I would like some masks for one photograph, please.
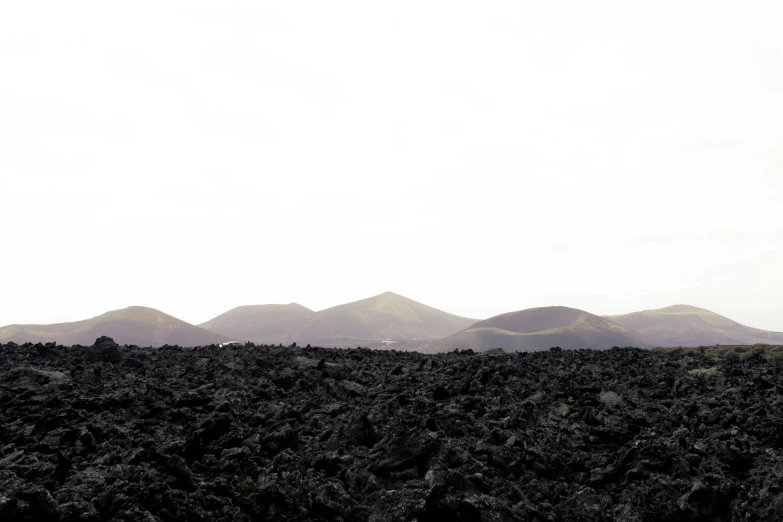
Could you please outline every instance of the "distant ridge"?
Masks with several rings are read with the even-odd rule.
[[[249,341],[260,344],[283,344],[288,345],[296,341],[296,335],[315,314],[312,310],[295,303],[288,304],[273,304],[240,306],[232,309],[198,326],[209,331],[222,334],[237,340]]]
[[[693,306],[680,304],[659,309],[647,310],[621,315],[605,316],[608,318],[643,335],[656,345],[665,347],[678,346],[743,345],[762,344],[783,344],[783,333],[763,330],[746,326],[711,311]]]
[[[372,346],[386,343],[418,343],[438,339],[452,334],[475,322],[475,320],[447,313],[392,292],[386,292],[369,298],[337,306],[318,312],[298,334],[304,342],[328,346]]]
[[[46,325],[14,324],[0,328],[0,342],[50,342],[91,345],[98,336],[109,336],[121,344],[152,346],[171,344],[190,346],[217,344],[229,341],[250,341],[260,344],[291,344],[340,347],[381,347],[435,352],[469,348],[478,351],[495,348],[511,351],[536,351],[559,345],[563,349],[584,348],[599,349],[613,346],[662,347],[713,345],[783,344],[783,332],[775,332],[749,327],[705,309],[683,304],[626,314],[601,317],[582,310],[561,306],[534,308],[503,314],[481,321],[450,314],[392,292],[386,292],[378,295],[316,312],[296,303],[238,306],[196,327],[153,308],[137,306],[111,311],[87,320]]]
[[[31,342],[54,342],[65,345],[92,345],[99,336],[109,336],[120,344],[143,346],[161,346],[165,344],[187,346],[195,346],[221,343],[230,340],[225,336],[208,331],[151,308],[139,306],[132,306],[127,308],[108,312],[90,319],[73,322],[44,325],[10,325],[0,329],[0,343],[14,342],[18,343]]]
[[[242,340],[272,344],[296,342],[301,345],[309,344],[323,346],[356,347],[402,347],[432,341],[452,334],[472,324],[475,320],[458,316],[433,308],[392,292],[386,292],[376,296],[314,312],[299,305],[261,305],[236,308],[200,325],[206,329]]]
[[[581,310],[562,306],[534,308],[503,314],[476,323],[461,332],[423,347],[422,351],[431,353],[461,349],[471,349],[475,351],[482,351],[494,348],[501,348],[506,351],[540,351],[556,346],[566,349],[602,349],[618,346],[650,347],[649,341],[642,336],[615,322]]]

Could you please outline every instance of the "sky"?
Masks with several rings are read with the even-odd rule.
[[[77,1],[0,2],[0,324],[74,321],[132,305],[148,305],[197,325],[237,305],[296,302],[317,310],[390,290],[451,313],[478,318],[536,306],[567,305],[600,314],[617,314],[681,303],[704,307],[751,326],[783,332],[783,39],[781,2],[677,1],[331,1],[117,2]]]

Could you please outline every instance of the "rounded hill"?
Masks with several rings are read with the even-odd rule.
[[[671,347],[678,346],[745,345],[783,343],[783,333],[763,330],[743,325],[709,310],[687,305],[674,305],[665,308],[641,311],[623,315],[607,316],[607,318],[642,334],[657,346]]]
[[[475,322],[475,320],[447,313],[392,292],[387,292],[373,297],[337,306],[318,312],[298,334],[300,341],[325,346],[373,346],[384,342],[397,343],[418,343],[442,338],[453,334]]]
[[[296,333],[315,315],[314,311],[296,303],[288,304],[273,304],[241,306],[230,310],[200,325],[204,329],[227,336],[235,340],[244,341],[250,341],[261,344],[276,344],[280,343],[289,344],[296,341]]]
[[[210,332],[152,308],[139,306],[132,306],[124,309],[111,311],[86,320],[45,325],[12,325],[0,328],[0,342],[55,342],[65,345],[91,345],[97,337],[106,336],[113,338],[117,343],[141,346],[161,346],[165,344],[187,346],[194,346],[215,344],[229,340],[224,336]]]
[[[577,309],[560,306],[553,306],[528,309],[499,315],[477,323],[458,333],[428,346],[425,350],[429,352],[448,351],[455,349],[472,349],[477,352],[495,348],[501,348],[507,351],[537,351],[556,346],[566,349],[602,349],[614,346],[624,346],[647,347],[651,344],[643,337],[625,327],[605,318]]]

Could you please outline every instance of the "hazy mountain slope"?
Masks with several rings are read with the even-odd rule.
[[[627,346],[646,347],[651,344],[637,333],[607,319],[581,310],[559,306],[528,309],[499,315],[477,323],[454,335],[423,347],[421,351],[430,352],[450,351],[456,348],[481,351],[493,348],[501,348],[507,351],[533,351],[544,350],[554,346],[559,346],[564,349],[590,348],[595,349],[609,348],[613,346]]]
[[[275,344],[282,343],[286,345],[296,341],[295,336],[316,313],[312,310],[295,303],[285,305],[276,304],[241,306],[228,311],[200,325],[201,328],[230,337],[235,340],[246,341],[262,344]]]
[[[686,305],[677,305],[659,309],[642,311],[628,314],[606,317],[643,335],[657,346],[696,346],[722,344],[734,345],[738,344],[775,343],[783,343],[783,333],[767,331],[746,326],[708,310]]]
[[[128,308],[112,311],[90,319],[74,322],[45,325],[12,325],[0,328],[0,342],[55,342],[65,345],[79,344],[92,345],[97,337],[105,335],[113,338],[117,343],[142,346],[160,346],[167,344],[186,346],[208,345],[229,340],[227,337],[208,331],[151,308],[134,306]]]
[[[439,339],[450,335],[474,323],[476,320],[453,315],[390,292],[365,299],[333,307],[316,313],[300,331],[296,333],[296,341],[300,344],[306,343],[323,346],[369,346],[380,345],[384,341],[393,341],[397,343],[418,343]]]

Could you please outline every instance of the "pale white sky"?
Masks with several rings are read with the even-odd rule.
[[[237,305],[296,301],[316,310],[390,290],[453,313],[480,318],[534,306],[562,304],[605,315],[686,303],[708,308],[751,326],[783,331],[783,31],[783,5],[776,1],[551,1],[545,2],[367,1],[185,2],[28,1],[0,2],[0,324],[76,320],[130,305],[148,305],[196,324]]]

